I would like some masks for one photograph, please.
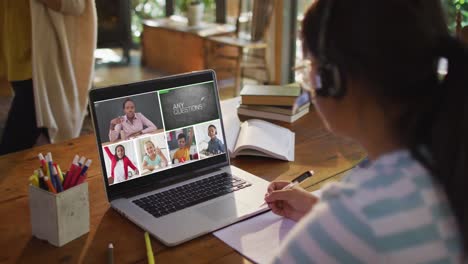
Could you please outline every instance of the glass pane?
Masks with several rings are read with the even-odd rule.
[[[303,17],[304,13],[308,10],[306,9],[316,0],[298,0],[297,14],[296,15],[297,27],[298,31],[296,35],[296,52],[295,56],[296,66],[303,59],[302,52],[302,44],[300,38],[300,34]],[[295,81],[299,80],[299,77],[296,71],[295,76]]]
[[[248,34],[250,31],[250,24],[252,16],[253,0],[227,0],[227,20],[226,18],[227,23],[236,26],[236,20],[239,19],[239,32],[242,34]],[[240,17],[239,15],[239,3],[241,7]],[[238,2],[241,1],[241,3]]]
[[[461,14],[461,26],[467,26],[468,24],[468,1],[466,0],[441,0],[447,19],[449,30],[453,33],[455,33],[456,25],[456,19],[458,10]]]
[[[132,7],[131,31],[132,31],[133,39],[135,43],[139,43],[142,30],[142,20],[163,17],[165,16],[165,0],[131,0]]]

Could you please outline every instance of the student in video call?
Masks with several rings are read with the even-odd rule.
[[[217,137],[217,127],[211,124],[208,127],[208,135],[210,138],[210,142],[209,140],[208,145],[207,152],[211,154],[216,154],[223,153],[225,152],[225,148],[223,142],[219,139]]]
[[[113,142],[117,141],[119,138],[123,140],[130,138],[135,137],[139,135],[152,132],[157,130],[155,124],[148,119],[141,113],[136,113],[136,106],[133,100],[128,97],[123,103],[123,108],[125,115],[112,119],[110,123],[109,140]]]
[[[143,161],[142,167],[145,169],[152,171],[157,168],[162,168],[166,167],[168,163],[166,158],[159,147],[155,147],[154,143],[150,140],[149,140],[144,143],[146,155],[144,156]]]
[[[187,142],[186,138],[186,134],[182,133],[178,135],[178,143],[179,147],[177,151],[174,153],[173,160],[177,160],[179,163],[182,162],[190,160],[190,148],[192,144],[193,136],[193,131],[189,128],[188,131],[189,137]]]
[[[468,92],[468,55],[466,47],[449,34],[444,18],[440,0],[392,0],[376,2],[372,0],[316,0],[306,13],[302,25],[302,36],[304,55],[304,86],[310,89],[314,104],[327,127],[336,134],[354,139],[366,149],[370,162],[357,168],[340,182],[333,183],[323,188],[321,200],[299,187],[280,191],[288,183],[277,181],[270,184],[265,199],[274,213],[299,221],[275,254],[274,263],[468,263],[468,211],[466,192],[468,184]],[[448,60],[448,71],[439,71],[441,58]]]
[[[109,184],[113,184],[122,182],[128,180],[128,170],[129,166],[134,171],[135,175],[139,174],[137,167],[133,163],[125,154],[125,148],[121,145],[117,145],[115,148],[115,154],[112,154],[107,146],[103,147],[108,156],[111,162],[111,176],[109,179]]]

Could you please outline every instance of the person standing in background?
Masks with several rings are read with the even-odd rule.
[[[4,75],[11,84],[15,94],[9,113],[4,133],[0,145],[0,155],[29,148],[37,144],[52,143],[76,137],[79,135],[86,112],[88,90],[91,86],[97,35],[96,24],[96,13],[94,0],[19,0],[15,1],[0,1],[0,75]]]

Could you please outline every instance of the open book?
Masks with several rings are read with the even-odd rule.
[[[251,119],[241,123],[238,118],[236,113],[236,109],[239,104],[240,98],[234,98],[229,100],[223,101],[221,103],[223,118],[224,128],[226,136],[226,143],[231,157],[243,155],[263,156],[290,161],[294,161],[295,133],[285,128],[263,120]]]

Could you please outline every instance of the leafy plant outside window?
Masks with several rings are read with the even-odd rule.
[[[461,13],[462,17],[462,26],[467,26],[468,24],[468,0],[442,0],[442,3],[445,9],[447,20],[448,26],[451,32],[455,32],[456,22],[456,16],[458,9]]]
[[[142,31],[142,21],[146,19],[152,19],[165,17],[165,12],[166,0],[131,0],[132,11],[131,12],[131,28],[133,40],[134,43],[140,43],[140,38]],[[214,22],[215,18],[215,0],[202,0],[198,1],[188,0],[175,0],[175,13],[179,15],[184,15],[187,9],[187,5],[191,2],[202,2],[205,7],[205,21]]]
[[[142,20],[149,19],[160,18],[165,16],[165,8],[166,0],[131,0],[131,8],[132,6],[131,15],[131,27],[133,42],[136,43],[140,43],[140,38],[142,31]]]

